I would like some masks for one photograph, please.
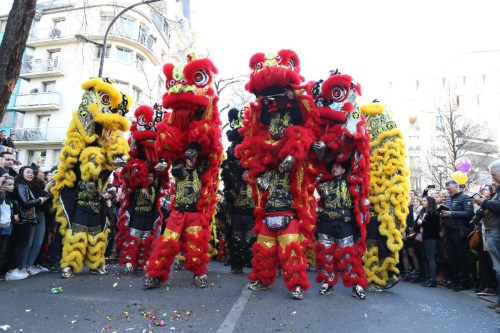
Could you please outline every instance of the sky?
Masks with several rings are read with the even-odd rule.
[[[484,0],[469,1],[455,0],[392,1],[388,0],[309,0],[305,1],[287,0],[191,0],[192,26],[196,34],[196,49],[206,51],[219,70],[221,76],[249,74],[248,61],[253,54],[259,52],[267,53],[284,49],[290,49],[296,52],[301,62],[301,74],[308,80],[324,79],[329,70],[337,68],[342,73],[349,74],[362,85],[364,95],[376,94],[377,87],[389,78],[433,76],[457,55],[480,50],[500,50],[500,22],[494,1]]]
[[[324,79],[330,69],[339,69],[341,73],[350,74],[363,88],[363,96],[370,100],[374,98],[379,87],[389,80],[401,77],[414,78],[433,75],[440,72],[453,59],[463,53],[481,50],[500,50],[500,21],[494,0],[423,0],[417,1],[375,0],[305,0],[191,0],[192,26],[195,32],[195,50],[203,56],[208,55],[219,69],[220,77],[251,73],[248,64],[251,55],[258,52],[270,53],[283,49],[290,49],[296,52],[301,62],[301,74],[308,80]],[[0,14],[8,14],[13,0],[0,0]]]

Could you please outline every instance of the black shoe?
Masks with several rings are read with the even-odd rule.
[[[160,282],[158,278],[155,278],[147,276],[143,278],[143,285],[145,289],[152,289],[157,288],[160,286]]]
[[[470,288],[470,286],[466,284],[460,283],[459,283],[453,287],[452,290],[457,292],[467,290],[471,289]]]
[[[413,277],[410,281],[412,283],[420,283],[422,281],[419,275],[417,275]]]
[[[230,273],[233,274],[242,274],[243,272],[243,268],[232,268]]]
[[[432,279],[431,279],[426,282],[428,283],[423,284],[424,287],[428,287],[437,288],[437,285],[436,280]]]
[[[453,289],[455,286],[457,284],[450,281],[448,281],[447,283],[446,281],[445,287],[449,289]]]
[[[395,286],[399,281],[399,280],[396,274],[393,274],[388,280],[387,284],[384,287],[383,285],[383,289],[389,289]]]

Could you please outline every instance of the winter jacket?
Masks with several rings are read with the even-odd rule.
[[[33,207],[35,207],[42,204],[42,198],[35,198],[33,194],[28,185],[21,183],[17,185],[16,191],[16,195],[19,206],[19,224],[30,222],[28,218],[28,210]]]
[[[462,192],[459,192],[453,196],[448,197],[446,202],[446,206],[450,208],[451,212],[451,216],[443,218],[446,229],[464,230],[468,230],[470,221],[474,215],[474,209],[471,198]]]

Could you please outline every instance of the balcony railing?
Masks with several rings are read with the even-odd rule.
[[[118,24],[110,28],[109,35],[112,36],[118,36],[131,39],[146,47],[151,51],[153,51],[156,43],[156,39],[151,35],[149,35],[145,32],[137,30],[130,26],[122,25]],[[99,34],[104,34],[107,28],[108,28],[109,22],[101,22]]]
[[[66,136],[67,127],[45,127],[43,128],[11,128],[9,133],[14,133],[16,138],[16,142],[37,142],[41,141],[54,142],[60,142],[64,140]]]
[[[63,63],[62,59],[55,58],[57,59],[43,59],[45,60],[37,59],[23,62],[21,68],[21,73],[20,71],[21,76],[29,77],[33,77],[39,74],[43,74],[45,76],[63,75]]]
[[[60,110],[60,101],[61,97],[59,93],[55,92],[45,92],[43,93],[39,93],[21,94],[17,95],[15,104],[14,109],[20,111],[29,111],[52,110]]]
[[[64,27],[58,28],[60,27],[52,27],[54,28],[42,29],[34,29],[30,31],[28,39],[28,43],[33,42],[37,42],[45,40],[54,40],[68,38],[74,38],[74,33],[72,34],[67,31],[71,30]]]

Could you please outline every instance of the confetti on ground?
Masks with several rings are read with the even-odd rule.
[[[10,325],[2,325],[1,327],[0,325],[0,329],[4,330],[2,331],[7,331],[10,327]]]
[[[190,310],[182,311],[173,310],[170,313],[166,311],[162,311],[159,309],[155,309],[153,308],[150,312],[146,309],[139,309],[138,312],[141,316],[150,320],[152,326],[159,326],[161,327],[166,326],[166,321],[160,317],[166,318],[167,316],[170,321],[187,320],[194,313]]]
[[[78,321],[76,320],[72,320],[71,323],[72,324],[76,323]]]
[[[27,312],[31,312],[33,310],[29,309],[24,310]]]
[[[62,286],[57,286],[59,287],[55,287],[51,288],[51,293],[56,294],[62,293]]]
[[[116,282],[113,284],[113,288],[117,287],[118,286],[118,282]]]

